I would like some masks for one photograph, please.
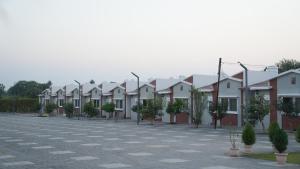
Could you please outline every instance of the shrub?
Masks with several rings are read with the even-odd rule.
[[[97,111],[93,104],[91,103],[93,102],[89,102],[85,104],[84,107],[84,112],[88,114],[89,117],[93,117],[97,115]]]
[[[245,145],[253,145],[255,143],[256,139],[255,132],[251,124],[247,123],[243,131],[242,135],[242,139]]]
[[[64,105],[64,109],[67,117],[71,118],[73,114],[74,108],[73,104],[71,103],[67,103]]]
[[[107,103],[102,106],[102,110],[107,111],[105,112],[111,113],[115,111],[115,107],[114,103]]]
[[[175,111],[174,104],[170,102],[169,101],[166,111],[168,114],[175,114]]]
[[[268,135],[271,143],[272,142],[274,145],[273,141],[273,137],[276,130],[280,129],[280,128],[277,122],[272,122],[274,123],[271,123],[268,129]]]
[[[4,97],[0,98],[0,112],[38,112],[40,109],[40,105],[38,101],[38,99],[34,98],[13,97],[12,97]]]
[[[299,126],[296,131],[295,134],[295,138],[298,143],[300,143],[300,126]]]
[[[45,110],[47,114],[49,114],[53,112],[55,108],[56,110],[57,106],[58,105],[51,103],[47,104],[46,105]]]
[[[287,148],[288,142],[288,137],[287,133],[283,130],[282,129],[279,129],[275,130],[273,138],[273,143],[275,147],[278,151],[279,153],[283,153]]]

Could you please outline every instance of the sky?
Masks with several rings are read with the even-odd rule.
[[[121,82],[125,80],[134,78],[129,72],[134,72],[140,75],[141,80],[145,81],[151,78],[162,78],[184,76],[188,76],[192,74],[217,74],[218,64],[218,59],[222,57],[222,70],[229,75],[243,70],[238,64],[227,64],[241,62],[247,64],[249,69],[258,70],[268,65],[273,65],[283,58],[300,60],[300,0],[177,0],[25,0],[0,0],[0,80],[7,88],[20,80],[34,80],[40,82],[46,82],[50,80],[56,85],[72,84],[75,79],[83,83],[93,79],[98,83],[105,81],[112,81]]]

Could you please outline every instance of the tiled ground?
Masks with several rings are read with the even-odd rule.
[[[217,129],[218,130],[204,128],[194,129],[180,125],[167,125],[157,126],[143,125],[137,126],[134,122],[126,121],[86,120],[80,120],[61,118],[44,118],[21,115],[10,115],[1,113],[0,116],[0,168],[45,169],[73,169],[102,168],[106,169],[123,168],[146,169],[193,169],[197,168],[202,169],[258,169],[286,168],[299,169],[300,165],[288,165],[283,167],[279,167],[273,162],[243,158],[232,158],[224,155],[230,146],[227,130]],[[257,135],[257,142],[254,147],[254,151],[273,151],[266,135]],[[291,134],[289,144],[289,151],[300,151],[300,145],[295,142]]]

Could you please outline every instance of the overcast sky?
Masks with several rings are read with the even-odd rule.
[[[121,81],[133,78],[129,72],[133,71],[140,74],[142,81],[150,78],[197,74],[217,74],[218,58],[222,57],[224,62],[241,62],[254,65],[272,65],[283,57],[300,60],[300,0],[251,0],[247,1],[237,0],[104,0],[0,0],[0,83],[4,83],[8,87],[20,80],[35,80],[39,82],[44,82],[51,80],[55,85],[71,84],[75,78],[83,83],[93,79],[98,83],[105,81]],[[242,70],[238,65],[223,64],[223,69],[226,73],[231,74]],[[251,66],[250,69],[263,69],[258,66]]]

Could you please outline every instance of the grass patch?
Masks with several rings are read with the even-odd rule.
[[[247,157],[257,159],[273,161],[276,161],[275,155],[272,151],[272,153],[256,153],[245,155],[245,157]],[[287,162],[289,163],[300,164],[300,152],[290,152],[289,154],[288,152]]]

